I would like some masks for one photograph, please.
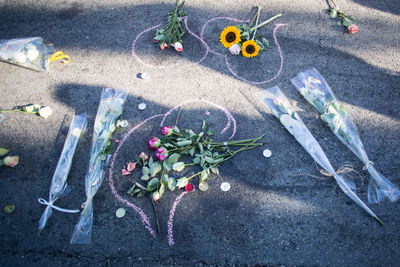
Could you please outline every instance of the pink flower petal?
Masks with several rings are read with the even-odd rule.
[[[127,167],[127,171],[130,172],[131,172],[135,169],[136,165],[136,163],[128,163]]]
[[[129,170],[123,169],[122,170],[122,175],[124,176],[132,174],[130,173],[132,172],[127,171]]]

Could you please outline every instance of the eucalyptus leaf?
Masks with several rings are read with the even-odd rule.
[[[172,165],[167,163],[167,162],[165,159],[163,162],[163,166],[164,170],[168,172],[169,171],[172,169]]]
[[[202,182],[208,178],[208,175],[206,170],[203,170],[200,175],[200,181]]]
[[[177,145],[181,147],[192,144],[192,140],[183,140],[185,141],[181,141],[177,142]]]
[[[212,136],[216,133],[215,132],[211,130],[210,129],[207,133],[207,135]]]
[[[203,157],[201,157],[200,164],[201,167],[204,167],[205,162],[205,158]]]
[[[141,189],[137,188],[133,190],[132,194],[136,194],[142,191]]]
[[[205,160],[207,163],[214,164],[215,162],[215,160],[208,156],[205,156]]]
[[[160,195],[160,198],[164,195],[166,188],[164,184],[161,184],[159,190],[158,191]]]
[[[140,192],[136,195],[138,198],[143,197],[145,196],[146,192],[147,191],[142,191]]]
[[[138,183],[135,183],[135,185],[141,189],[145,190],[146,188],[142,185]]]
[[[330,16],[332,18],[336,18],[337,16],[337,11],[336,10],[332,8],[332,9],[329,10]]]
[[[150,167],[153,163],[153,157],[151,156],[149,160],[149,165]]]
[[[171,192],[172,191],[176,188],[177,183],[175,179],[176,178],[170,177],[169,176],[168,183],[168,188]]]
[[[188,181],[187,177],[183,177],[181,178],[180,178],[177,180],[177,184],[175,185],[179,188],[182,188],[186,186],[187,185],[189,181]]]
[[[150,169],[149,168],[144,166],[143,168],[142,166],[142,174],[145,175],[149,175],[150,173]]]
[[[192,158],[195,152],[195,147],[193,147],[189,150],[189,154],[191,155]]]
[[[175,162],[172,166],[173,170],[180,172],[180,171],[184,170],[185,166],[185,163],[183,162],[177,162],[176,164]]]
[[[167,174],[164,174],[162,177],[161,181],[164,185],[168,185],[169,178]]]
[[[193,163],[198,164],[200,163],[200,158],[198,157],[196,157],[193,159]]]
[[[174,125],[173,130],[175,133],[180,133],[180,131],[178,127],[176,125],[175,127]]]
[[[177,162],[180,157],[180,155],[176,153],[173,154],[169,156],[167,162],[168,160],[168,164],[173,164]]]
[[[141,180],[147,181],[147,179],[148,181],[150,177],[147,175],[142,175],[141,178]]]
[[[154,178],[150,180],[147,185],[146,190],[149,192],[153,192],[151,191],[157,190],[159,182],[157,178]]]
[[[205,130],[206,128],[206,123],[203,119],[202,124],[202,130]]]
[[[157,173],[159,173],[162,169],[162,167],[160,163],[157,162],[153,163],[150,167],[150,176],[153,177],[157,175]]]
[[[0,156],[6,156],[4,155],[8,154],[9,150],[5,148],[0,148]]]
[[[200,153],[201,154],[205,153],[204,152],[204,149],[202,143],[199,143],[198,145]]]
[[[219,175],[220,174],[219,171],[218,167],[211,167],[210,170],[215,174]]]

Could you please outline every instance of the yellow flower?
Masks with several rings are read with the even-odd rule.
[[[257,56],[258,52],[259,52],[260,48],[254,40],[248,40],[242,44],[242,52],[243,56],[251,58]]]
[[[241,35],[239,30],[234,26],[225,27],[220,36],[220,41],[224,46],[224,47],[228,48],[232,45],[241,41]]]

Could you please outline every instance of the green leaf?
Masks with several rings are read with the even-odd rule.
[[[136,186],[135,183],[127,192],[127,194],[132,195],[133,195],[133,192]],[[141,190],[138,188],[137,188],[137,189]]]
[[[181,141],[177,142],[177,145],[181,147],[192,144],[192,140],[183,140],[185,141]]]
[[[212,167],[210,168],[213,173],[219,175],[219,171],[218,167]]]
[[[150,177],[147,175],[142,175],[141,178],[141,180],[147,181],[147,179],[148,181]]]
[[[266,38],[262,38],[262,43],[263,43],[265,47],[269,47],[269,45],[270,45],[268,40]]]
[[[352,21],[346,18],[343,18],[342,21],[343,26],[347,27],[351,25],[352,23]]]
[[[205,191],[209,189],[207,188],[209,188],[207,183],[203,182],[199,183],[199,188],[201,191]]]
[[[150,167],[150,176],[153,177],[157,175],[157,173],[159,173],[162,169],[161,164],[157,162],[155,163],[153,163]]]
[[[351,15],[350,16],[349,14],[348,19],[353,20],[355,20],[355,17]]]
[[[136,194],[142,191],[141,189],[137,188],[135,190],[134,188],[132,195],[135,194]],[[144,192],[145,192],[145,191],[144,190]]]
[[[205,156],[205,160],[207,163],[214,164],[215,162],[215,160],[208,156]]]
[[[208,175],[206,170],[203,170],[200,175],[200,180],[201,182],[205,181],[208,177]]]
[[[164,170],[168,172],[169,171],[172,169],[172,165],[167,163],[167,162],[165,159],[163,162],[163,166]]]
[[[191,155],[192,158],[195,152],[195,147],[193,147],[189,150],[189,154]]]
[[[163,143],[164,147],[168,148],[172,147],[176,147],[175,146],[169,143],[164,143],[164,145]]]
[[[335,9],[331,8],[329,11],[330,17],[332,18],[336,18],[337,16],[337,11]]]
[[[207,133],[207,135],[212,136],[216,133],[215,132],[211,130],[210,129]]]
[[[169,176],[168,183],[168,188],[171,192],[172,191],[176,188],[177,184],[177,183],[175,179],[176,178],[170,177]]]
[[[176,125],[175,127],[174,125],[173,130],[175,133],[180,133],[180,131],[178,127]]]
[[[173,164],[177,162],[180,157],[180,155],[176,153],[173,154],[168,157],[168,164]]]
[[[172,167],[173,169],[174,170],[179,172],[183,170],[184,170],[185,166],[185,163],[183,162],[176,162],[178,163],[174,163]]]
[[[9,150],[5,148],[1,148],[0,146],[0,156],[6,156],[4,155],[8,154]]]
[[[150,169],[149,168],[144,166],[143,168],[142,166],[142,174],[145,175],[149,175],[150,171]]]
[[[204,152],[204,149],[202,143],[199,143],[198,145],[200,153],[201,154],[205,153]]]
[[[161,185],[158,191],[160,195],[160,198],[164,195],[165,191],[166,188],[164,184],[161,184]]]
[[[202,124],[202,131],[206,129],[206,123],[203,119]]]
[[[193,163],[198,164],[200,163],[200,159],[201,158],[197,157],[193,159]]]
[[[153,163],[153,157],[151,156],[149,160],[149,165],[150,167]]]
[[[146,190],[149,192],[153,192],[151,191],[157,190],[159,182],[157,178],[154,178],[150,180],[147,185]]]
[[[146,188],[142,185],[138,183],[135,183],[135,185],[141,189],[145,190]]]
[[[141,198],[139,197],[144,197],[146,193],[146,191],[142,190],[144,191],[139,192],[136,196],[136,197]]]
[[[167,174],[164,174],[162,177],[161,181],[164,185],[168,185],[169,178]]]
[[[183,177],[181,178],[180,178],[177,180],[177,184],[175,185],[179,188],[182,188],[186,186],[187,185],[189,181],[188,181],[187,177]]]
[[[205,158],[203,157],[201,157],[200,164],[201,167],[204,167],[205,162]]]

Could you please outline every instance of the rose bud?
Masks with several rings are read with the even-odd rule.
[[[235,43],[234,45],[233,43],[233,45],[229,47],[229,52],[234,55],[239,55],[241,50],[241,47],[239,45]]]
[[[52,109],[50,107],[44,106],[40,108],[38,112],[39,116],[44,118],[47,119],[52,113]]]
[[[151,149],[155,149],[159,147],[161,143],[160,139],[156,138],[158,137],[154,137],[150,139],[149,139],[147,143],[148,144],[148,148]]]
[[[359,29],[355,24],[351,24],[351,25],[347,27],[348,31],[348,33],[353,34],[357,33],[359,30]]]
[[[162,134],[168,136],[170,136],[173,132],[172,126],[165,126],[163,127],[162,128]]]
[[[159,192],[153,192],[152,195],[152,200],[155,202],[159,200],[160,199],[160,195]]]
[[[188,192],[190,192],[194,190],[194,185],[190,183],[185,186],[185,190]]]
[[[147,158],[149,158],[147,154],[143,152],[141,152],[139,156],[139,158],[141,158],[143,162],[147,160],[149,159]]]
[[[127,168],[126,168],[128,172],[132,172],[136,167],[136,163],[128,163],[127,166]]]
[[[4,158],[3,161],[6,166],[13,167],[17,166],[19,162],[19,156],[8,156]]]
[[[160,46],[161,50],[163,50],[169,47],[168,46],[166,43],[162,43]]]
[[[153,42],[157,42],[159,41],[155,38],[153,38]]]
[[[168,156],[168,150],[165,148],[161,147],[157,149],[156,152],[156,158],[160,160],[161,161],[165,160]]]
[[[170,45],[173,47],[174,47],[177,52],[181,52],[183,51],[183,47],[181,43],[180,42],[176,42]]]

